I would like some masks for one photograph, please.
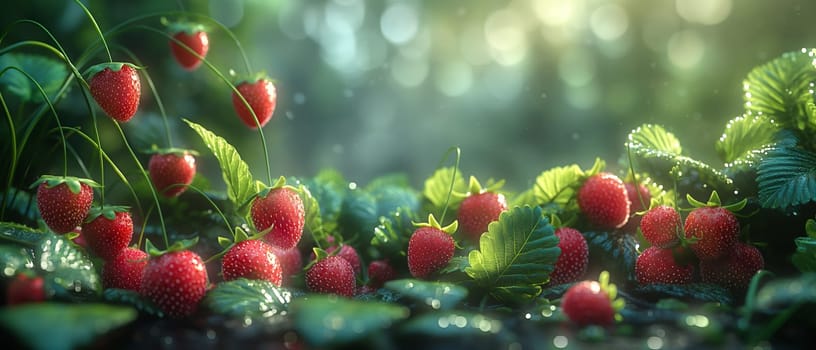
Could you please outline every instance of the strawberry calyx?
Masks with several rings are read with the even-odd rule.
[[[190,249],[193,246],[198,243],[199,238],[197,236],[193,238],[185,240],[180,240],[175,242],[164,250],[159,249],[148,239],[145,240],[145,251],[152,257],[158,257],[169,253],[182,251]]]
[[[707,202],[704,203],[695,199],[689,194],[687,194],[686,198],[690,205],[691,205],[695,208],[710,207],[721,207],[733,213],[739,212],[746,206],[747,202],[747,197],[738,202],[726,205],[722,205],[722,203],[716,190],[713,190]]]
[[[152,154],[166,155],[171,154],[179,156],[183,156],[189,154],[197,157],[200,154],[195,150],[171,147],[169,148],[158,148],[155,144],[148,150],[143,153]]]
[[[233,83],[234,86],[238,86],[245,83],[248,84],[254,84],[261,80],[265,80],[270,82],[274,84],[276,81],[268,76],[267,71],[260,71],[250,76],[239,76],[238,79],[234,80]]]
[[[617,322],[622,321],[622,316],[620,312],[625,306],[625,300],[618,298],[617,292],[617,288],[615,284],[610,283],[610,275],[608,271],[602,271],[599,276],[598,283],[600,290],[605,292],[609,298],[610,304],[615,313],[614,317]]]
[[[78,194],[81,192],[81,184],[85,184],[92,188],[99,188],[103,186],[90,179],[80,178],[69,176],[42,175],[39,179],[32,184],[29,188],[34,188],[45,182],[47,188],[52,188],[61,184],[65,183],[73,194]]]
[[[136,70],[140,70],[144,67],[137,66],[131,63],[123,62],[106,62],[104,63],[97,64],[88,68],[85,73],[85,76],[89,77],[93,77],[97,74],[105,70],[105,69],[109,69],[114,72],[120,71],[124,66],[128,66]]]
[[[117,213],[124,213],[130,211],[130,207],[126,206],[93,206],[90,210],[84,222],[88,223],[93,221],[100,216],[102,216],[109,220],[114,220]]]
[[[181,20],[177,21],[169,21],[164,18],[163,17],[162,22],[168,28],[168,32],[173,35],[183,32],[189,35],[193,35],[199,32],[208,32],[208,27],[201,23]]]
[[[412,222],[413,225],[417,227],[429,227],[437,229],[442,231],[448,234],[454,234],[458,228],[458,220],[455,220],[450,224],[444,227],[442,227],[440,223],[436,220],[433,214],[429,214],[427,222],[418,223],[416,222]]]

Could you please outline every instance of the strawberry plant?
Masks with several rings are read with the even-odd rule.
[[[282,121],[292,119],[290,107],[275,109],[290,100],[288,86],[253,68],[237,35],[219,20],[190,10],[139,14],[107,26],[81,1],[68,2],[92,36],[78,49],[61,44],[69,39],[38,21],[22,18],[6,26],[0,38],[0,103],[5,125],[0,132],[0,265],[5,304],[0,309],[0,333],[29,348],[198,346],[204,340],[222,347],[265,344],[289,348],[384,348],[470,346],[481,349],[579,345],[608,340],[624,347],[655,347],[655,338],[692,347],[786,346],[804,341],[813,321],[816,262],[816,48],[785,53],[747,72],[743,85],[744,107],[711,146],[720,159],[706,162],[694,158],[670,129],[659,124],[636,125],[623,141],[618,162],[575,155],[575,163],[544,169],[524,183],[463,175],[469,150],[452,146],[422,178],[390,172],[361,183],[330,167],[313,174],[294,174],[290,165],[300,157],[297,149],[278,150],[279,143],[267,144],[266,136],[279,133]],[[206,80],[224,106],[239,120],[204,109],[190,116],[182,106],[205,99],[188,90],[191,101],[173,101],[164,94],[183,78],[187,87]],[[235,73],[222,51],[240,56],[245,72]],[[161,42],[164,52],[152,52],[130,39],[133,34],[145,42]],[[221,127],[221,119],[230,119],[232,132]],[[161,70],[161,60],[170,62],[171,72]]]

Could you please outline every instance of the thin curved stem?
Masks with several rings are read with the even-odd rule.
[[[9,131],[11,142],[11,165],[9,169],[8,177],[6,185],[2,192],[3,196],[0,200],[2,200],[2,204],[0,204],[0,220],[4,220],[5,216],[4,215],[7,204],[6,197],[12,186],[13,181],[13,176],[17,166],[17,148],[16,129],[7,104],[3,95],[0,91],[0,103],[1,104],[9,127]]]
[[[108,57],[109,62],[113,62],[113,60],[104,35],[94,17],[86,6],[79,0],[75,0],[75,3],[80,6],[85,13],[88,17],[99,37],[104,47]]]
[[[451,152],[455,152],[456,156],[452,175],[448,193],[447,194],[443,211],[438,222],[443,223],[449,206],[452,195],[459,166],[460,162],[461,154],[461,149],[457,146],[453,146],[447,150],[440,162],[440,166],[449,155]]]
[[[227,227],[227,232],[229,232],[233,229],[229,221],[225,215],[218,206],[218,205],[213,202],[203,191],[195,186],[191,185],[178,184],[174,184],[168,187],[176,187],[187,186],[188,188],[193,190],[202,196],[217,212]]]
[[[167,114],[160,96],[149,74],[146,70],[139,70],[147,82],[152,95],[156,102],[160,112],[164,126],[165,135],[168,147],[172,148],[173,144]],[[119,49],[126,53],[137,66],[143,66],[141,61],[136,56],[133,52],[123,47]]]

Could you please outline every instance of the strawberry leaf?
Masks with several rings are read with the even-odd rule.
[[[318,201],[311,193],[307,187],[302,184],[298,185],[298,192],[302,200],[305,211],[305,227],[311,234],[314,240],[324,246],[328,246],[327,238],[329,233],[324,230],[320,206]]]
[[[501,214],[498,221],[490,224],[487,232],[481,236],[479,250],[472,250],[468,257],[471,266],[465,269],[466,273],[480,285],[488,289],[491,295],[502,302],[530,301],[541,293],[541,285],[547,282],[559,255],[558,240],[548,219],[544,216],[540,207],[516,207]]]
[[[65,238],[52,234],[45,234],[34,251],[34,266],[44,278],[46,294],[54,296],[59,299],[70,300],[85,300],[97,297],[102,288],[100,279],[91,260],[75,245]]]
[[[728,289],[721,286],[702,283],[691,283],[682,285],[670,284],[649,284],[636,287],[631,293],[647,300],[653,300],[655,301],[668,298],[674,298],[683,301],[691,301],[719,303],[725,305],[731,305],[734,301]]]
[[[310,346],[317,348],[325,348],[348,343],[364,338],[371,334],[387,328],[393,323],[409,317],[409,310],[405,307],[389,303],[379,302],[365,302],[323,295],[310,295],[292,301],[290,308],[291,314],[294,318],[294,324],[296,332],[303,337]],[[322,325],[332,325],[327,327]]]
[[[248,208],[242,206],[258,192],[258,188],[247,164],[242,159],[234,147],[225,140],[200,125],[185,119],[185,121],[202,139],[208,148],[212,151],[219,163],[222,172],[222,176],[227,188],[227,194],[231,202],[240,210],[246,211]]]
[[[12,332],[20,342],[35,350],[68,350],[83,347],[90,344],[98,336],[135,320],[138,312],[129,307],[116,306],[99,304],[34,303],[0,310],[0,324],[6,329]]]
[[[500,320],[481,314],[456,310],[428,313],[414,317],[403,326],[400,330],[405,333],[439,338],[449,337],[457,339],[456,347],[463,348],[478,348],[482,346],[486,348],[500,348],[499,341],[489,335],[497,335],[504,327]],[[472,338],[475,336],[480,338]]]
[[[804,273],[809,272],[816,272],[816,238],[810,237],[797,237],[794,241],[797,249],[791,258],[793,264],[799,271]]]
[[[790,307],[799,307],[805,304],[816,305],[816,274],[809,273],[800,275],[796,277],[776,279],[768,282],[758,292],[756,296],[756,309],[773,314],[778,313],[785,308]]]
[[[452,191],[462,193],[466,192],[468,187],[460,171],[453,167],[445,167],[437,170],[424,182],[423,195],[427,200],[431,207],[430,211],[441,215],[445,208],[446,204],[451,208],[456,208],[461,200],[451,195],[451,181],[453,181],[453,186]]]
[[[756,180],[759,188],[758,196],[761,205],[766,208],[785,208],[816,201],[816,153],[793,147],[782,147],[771,151],[759,164]]]
[[[563,167],[557,167],[543,172],[536,178],[533,190],[535,201],[534,205],[540,205],[555,204],[562,208],[566,206],[570,200],[574,197],[578,183],[584,174],[578,165],[572,165]]]
[[[269,318],[275,316],[285,315],[292,296],[290,292],[278,287],[267,281],[240,278],[232,281],[220,283],[208,293],[204,302],[215,313],[236,317],[258,317]]]
[[[727,163],[725,167],[730,168],[737,166],[741,166],[754,167],[763,156],[765,150],[776,142],[776,136],[778,129],[777,124],[770,121],[769,117],[762,115],[757,116],[740,116],[729,121],[724,132],[716,144],[716,149],[722,160]]]
[[[816,69],[813,65],[813,58],[814,50],[804,50],[797,52],[788,52],[773,60],[752,70],[743,82],[745,106],[747,112],[751,115],[766,115],[778,122],[782,128],[790,128],[803,129],[809,124],[807,118],[807,102],[813,102],[814,95],[812,84],[816,79]]]
[[[62,62],[40,55],[21,53],[9,53],[0,55],[0,71],[11,67],[15,67],[29,74],[42,88],[49,100],[55,100],[57,94],[69,75],[66,65]],[[0,85],[7,91],[17,96],[22,100],[37,103],[45,102],[43,97],[36,85],[23,74],[15,70],[9,70],[0,75]]]
[[[430,282],[413,279],[402,279],[390,281],[385,284],[385,288],[392,290],[404,296],[415,300],[433,309],[449,309],[455,306],[465,299],[468,293],[467,289],[461,286],[455,284],[442,282]]]
[[[104,289],[103,295],[103,299],[108,302],[116,304],[120,304],[134,307],[140,312],[154,316],[160,317],[164,317],[164,312],[151,301],[138,293],[137,291],[113,288]]]
[[[374,229],[378,223],[377,206],[376,201],[372,195],[360,189],[348,191],[343,200],[338,218],[338,227],[342,236],[347,240],[358,239],[362,242],[370,242],[374,233]]]
[[[379,218],[379,225],[375,226],[374,231],[374,235],[371,240],[370,244],[377,249],[381,256],[388,257],[406,256],[406,252],[411,233],[413,232],[413,225],[407,223],[403,220],[392,220],[392,218],[383,216]]]
[[[625,280],[632,281],[636,280],[634,272],[635,263],[638,256],[638,241],[633,235],[625,234],[616,234],[608,232],[596,232],[590,231],[582,233],[586,239],[588,244],[590,260],[590,270],[597,270],[603,269],[609,271],[610,275],[615,277],[624,276]],[[591,271],[587,274],[595,274]]]
[[[34,269],[31,250],[19,245],[4,245],[0,245],[0,268],[2,268],[2,275],[9,277],[14,276],[20,272],[33,270]]]
[[[643,148],[658,152],[669,154],[678,155],[682,154],[682,148],[679,141],[674,134],[666,131],[661,125],[645,124],[632,131],[628,136],[628,140],[627,144],[632,147]]]
[[[19,224],[8,222],[0,222],[0,239],[26,245],[33,246],[42,240],[44,232]]]

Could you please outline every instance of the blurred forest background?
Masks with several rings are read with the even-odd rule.
[[[276,81],[279,99],[274,117],[265,128],[274,175],[311,176],[326,166],[340,170],[350,180],[365,184],[378,175],[403,171],[417,187],[437,166],[448,148],[459,145],[463,152],[461,167],[466,174],[507,179],[509,190],[524,190],[543,169],[574,163],[587,167],[599,156],[615,168],[624,153],[625,134],[643,123],[659,123],[677,135],[690,156],[719,165],[713,146],[728,120],[742,112],[742,80],[752,68],[786,52],[816,46],[816,33],[813,29],[816,1],[808,0],[573,0],[458,1],[450,0],[325,0],[95,1],[86,2],[103,31],[129,18],[150,13],[184,10],[210,15],[233,31],[242,43],[255,70],[266,70]],[[232,108],[229,88],[204,66],[191,73],[183,70],[171,58],[166,37],[135,28],[110,38],[115,60],[129,60],[117,46],[132,50],[147,68],[170,118],[176,145],[200,149],[199,171],[221,187],[217,163],[192,132],[180,122],[180,117],[189,118],[222,135],[238,149],[258,179],[265,179],[263,155],[257,134],[240,123]],[[35,0],[10,2],[0,16],[4,25],[21,18],[35,19],[49,28],[74,59],[98,39],[86,16],[73,1]],[[143,99],[137,116],[123,127],[137,149],[155,143],[164,146],[161,118],[156,103],[143,79]],[[247,73],[239,53],[225,32],[212,27],[209,60],[223,72]],[[57,109],[67,125],[89,125],[87,110],[76,86]],[[103,121],[104,148],[124,162],[128,160],[117,132]],[[31,26],[9,32],[2,45],[17,41],[47,38]],[[158,17],[140,23],[160,28]]]

